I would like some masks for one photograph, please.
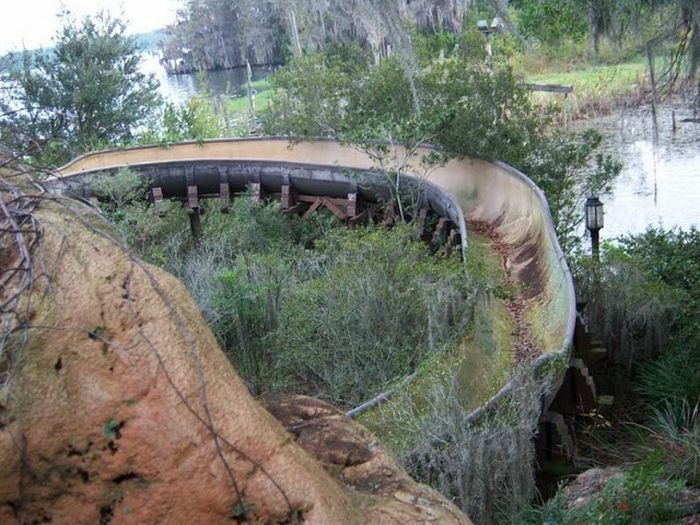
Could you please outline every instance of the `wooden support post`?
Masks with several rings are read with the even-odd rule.
[[[260,183],[249,183],[249,187],[251,194],[251,202],[253,206],[259,206],[262,202],[262,189]]]
[[[187,191],[187,208],[190,210],[194,210],[199,208],[199,203],[197,187],[196,185],[189,185]]]
[[[162,218],[165,216],[165,211],[162,209],[163,197],[162,187],[155,187],[151,189],[151,197],[158,216]]]
[[[192,213],[188,213],[190,225],[191,232],[195,245],[199,245],[202,237],[203,231],[201,221],[200,208],[193,208]]]
[[[450,220],[442,216],[439,220],[435,230],[432,236],[431,243],[435,245],[439,244],[444,233],[446,233],[449,227]]]
[[[348,193],[347,200],[347,214],[351,219],[358,215],[358,205],[359,205],[357,193]]]
[[[220,195],[221,211],[223,213],[227,213],[230,211],[231,197],[230,190],[230,186],[228,182],[220,182],[219,195]]]
[[[536,446],[542,456],[549,461],[568,461],[575,455],[575,443],[569,428],[567,421],[561,414],[548,411],[541,416],[540,423],[540,430],[538,433]]]
[[[449,234],[447,239],[446,250],[448,255],[452,253],[452,249],[457,246],[461,244],[461,236],[457,230],[457,229],[452,228]]]
[[[189,218],[191,231],[195,244],[199,244],[202,235],[201,212],[199,205],[198,191],[196,185],[189,185],[187,191],[187,196],[186,207]]]
[[[281,208],[284,210],[289,210],[296,205],[296,195],[294,189],[289,185],[283,185],[281,189]]]
[[[459,232],[456,228],[452,228],[454,229],[451,229],[448,238],[448,244],[451,248],[454,247],[459,246],[461,243],[461,236]]]
[[[154,204],[158,204],[159,202],[163,201],[163,195],[162,188],[160,187],[155,187],[151,189],[151,197]]]
[[[381,223],[382,226],[389,226],[394,223],[395,217],[395,203],[394,199],[390,199],[387,203],[386,208],[384,213],[384,217]]]
[[[428,236],[426,230],[426,225],[428,214],[428,208],[421,208],[419,211],[417,224],[418,228],[418,238],[421,240],[427,240]]]
[[[575,415],[589,412],[597,407],[597,395],[595,383],[582,359],[572,358],[563,382],[552,402],[549,409],[566,415]]]

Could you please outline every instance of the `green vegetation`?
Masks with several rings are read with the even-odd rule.
[[[700,335],[697,323],[700,306],[700,232],[695,229],[666,231],[651,229],[644,234],[624,237],[606,246],[600,266],[587,264],[577,272],[581,298],[596,297],[589,305],[589,322],[603,339],[612,355],[614,384],[619,385],[614,393],[624,411],[610,416],[615,425],[594,423],[582,434],[587,451],[595,465],[612,463],[621,467],[620,475],[608,481],[601,493],[587,500],[586,505],[574,505],[564,490],[540,508],[534,508],[519,516],[520,523],[640,523],[679,522],[680,518],[698,512],[697,501],[680,499],[687,488],[697,489],[700,485]]]
[[[484,284],[463,265],[458,255],[432,254],[428,246],[414,240],[414,229],[402,225],[389,230],[378,227],[339,228],[332,216],[317,215],[313,222],[285,216],[276,204],[255,208],[247,197],[237,199],[230,214],[220,214],[214,205],[203,215],[204,237],[196,249],[190,241],[185,213],[171,204],[159,210],[148,209],[143,185],[127,170],[115,176],[105,176],[93,183],[93,189],[103,200],[103,210],[145,258],[172,271],[187,284],[222,345],[252,390],[258,393],[281,391],[303,393],[322,397],[344,407],[351,407],[382,391],[388,383],[411,373],[428,357],[444,351],[460,338],[471,318],[475,297]]]
[[[86,18],[79,22],[65,17],[65,24],[56,36],[54,49],[51,53],[34,56],[28,52],[24,53],[21,68],[13,68],[8,72],[9,100],[3,103],[11,110],[0,115],[0,137],[5,145],[24,152],[29,138],[39,145],[40,150],[33,153],[42,158],[42,164],[63,162],[79,153],[127,140],[134,134],[134,130],[145,122],[159,103],[156,80],[139,72],[139,60],[135,40],[125,36],[125,23],[104,13],[92,18]]]
[[[693,0],[596,1],[582,2],[535,0],[465,3],[412,1],[404,13],[394,1],[377,12],[372,2],[268,2],[187,1],[165,50],[174,70],[184,49],[191,49],[184,67],[195,70],[226,67],[250,61],[285,63],[271,79],[255,83],[259,124],[251,121],[248,97],[212,96],[204,90],[183,105],[159,104],[154,80],[139,73],[136,42],[124,36],[124,24],[107,16],[65,23],[51,52],[28,54],[0,67],[6,88],[0,98],[0,134],[4,146],[39,165],[50,165],[95,148],[248,135],[251,130],[298,137],[331,137],[371,155],[391,190],[403,222],[389,230],[373,225],[352,229],[340,228],[333,217],[319,212],[310,222],[283,215],[275,204],[258,207],[239,197],[228,215],[205,203],[201,245],[193,246],[185,209],[173,201],[149,206],[146,183],[129,171],[92,181],[103,212],[138,254],[178,275],[187,285],[223,347],[253,393],[296,392],[321,397],[348,408],[398,384],[396,400],[364,416],[362,421],[384,438],[412,473],[452,498],[479,523],[638,523],[677,518],[669,501],[682,488],[700,484],[700,340],[696,326],[700,308],[700,237],[697,232],[650,231],[606,246],[600,265],[576,259],[582,196],[604,191],[619,171],[619,162],[601,152],[601,136],[594,130],[575,132],[560,129],[557,109],[522,88],[522,81],[573,84],[577,107],[614,102],[645,83],[647,52],[657,57],[660,92],[667,93],[683,78],[695,89],[700,57],[700,17]],[[542,507],[525,509],[535,496],[533,438],[540,413],[541,384],[510,361],[513,327],[502,302],[519,292],[506,286],[487,250],[472,249],[466,262],[414,241],[415,194],[401,176],[421,145],[431,143],[437,150],[417,170],[427,174],[437,163],[465,155],[506,161],[533,178],[546,194],[563,248],[577,266],[578,297],[589,300],[589,324],[610,350],[618,399],[637,401],[614,423],[585,429],[592,461],[621,464],[623,473],[585,506],[572,508],[563,491]],[[463,413],[481,404],[513,373],[515,389],[492,414],[467,425]],[[502,16],[506,31],[492,36],[494,58],[488,58],[476,19]],[[390,156],[390,145],[406,147],[406,159]],[[117,431],[117,421],[106,422],[105,437]],[[290,10],[296,10],[298,27],[291,27]]]
[[[406,200],[397,177],[408,160],[390,158],[386,144],[398,144],[407,147],[409,158],[417,146],[428,142],[437,145],[443,159],[465,155],[502,160],[530,175],[547,195],[561,242],[566,246],[576,242],[575,230],[580,218],[579,208],[584,194],[602,192],[619,171],[620,165],[613,158],[598,151],[601,141],[600,135],[592,129],[579,133],[561,131],[552,127],[552,115],[547,109],[533,104],[506,63],[497,61],[492,75],[481,61],[457,48],[451,55],[412,75],[407,73],[398,59],[387,59],[377,66],[372,66],[368,56],[358,49],[332,48],[325,54],[311,54],[293,59],[273,76],[272,82],[277,89],[269,109],[262,117],[264,132],[271,134],[287,134],[297,136],[328,136],[353,145],[370,154],[391,185],[398,201]]]

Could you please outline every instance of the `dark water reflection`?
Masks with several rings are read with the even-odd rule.
[[[689,105],[663,105],[658,112],[658,136],[655,136],[652,117],[650,108],[639,108],[597,118],[587,123],[602,131],[605,137],[605,146],[608,151],[617,155],[624,163],[623,171],[614,184],[611,194],[601,197],[605,204],[605,227],[601,233],[602,238],[609,239],[623,234],[644,232],[648,225],[669,228],[676,226],[686,228],[700,225],[700,123],[681,121],[694,117]],[[678,128],[673,132],[673,112]]]
[[[142,70],[146,73],[153,73],[160,84],[160,93],[166,101],[178,104],[185,102],[191,97],[201,92],[200,82],[196,74],[174,75],[167,75],[164,68],[159,64],[159,57],[152,54],[142,54]],[[240,96],[245,94],[245,85],[247,81],[247,75],[245,67],[228,70],[211,72],[207,73],[205,81],[209,95],[216,96],[228,93],[234,96]],[[265,79],[271,72],[271,67],[253,67],[253,80]]]

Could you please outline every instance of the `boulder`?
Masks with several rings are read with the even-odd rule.
[[[39,239],[32,253],[31,286],[20,289],[20,274],[6,272],[16,261],[17,235],[3,235],[3,278],[0,296],[4,329],[0,357],[0,523],[119,524],[313,523],[318,524],[383,523],[470,523],[456,507],[431,490],[412,481],[368,432],[329,405],[306,398],[291,398],[268,405],[273,414],[253,399],[221,350],[184,286],[176,278],[131,256],[90,208],[68,201],[44,200],[33,212],[41,233],[24,226],[26,235]],[[6,300],[21,290],[18,302]],[[7,213],[0,216],[7,225]]]

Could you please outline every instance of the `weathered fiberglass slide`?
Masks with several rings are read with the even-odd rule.
[[[558,357],[562,362],[547,379],[555,383],[564,376],[573,336],[576,311],[573,282],[555,233],[547,202],[543,194],[529,178],[506,164],[469,158],[457,159],[426,169],[419,160],[432,152],[429,148],[420,149],[405,162],[406,152],[398,147],[388,154],[410,179],[411,175],[421,181],[427,204],[440,215],[449,217],[460,231],[463,250],[469,250],[470,237],[469,224],[484,225],[509,247],[507,265],[509,273],[522,290],[526,319],[537,340],[538,354],[532,365],[539,367]],[[376,160],[358,149],[329,140],[295,141],[279,138],[251,138],[174,144],[168,147],[154,146],[91,153],[78,158],[58,170],[57,176],[67,188],[80,185],[85,178],[97,173],[131,168],[149,177],[151,187],[160,187],[164,198],[186,199],[189,188],[196,186],[199,196],[217,197],[221,182],[228,182],[232,192],[241,191],[250,183],[259,183],[267,193],[279,193],[282,185],[289,185],[302,193],[335,197],[344,196],[353,191],[371,198],[388,191],[386,179],[379,174]],[[489,388],[476,394],[480,402],[469,407],[474,417],[492,405],[511,388],[509,379],[486,382]]]

